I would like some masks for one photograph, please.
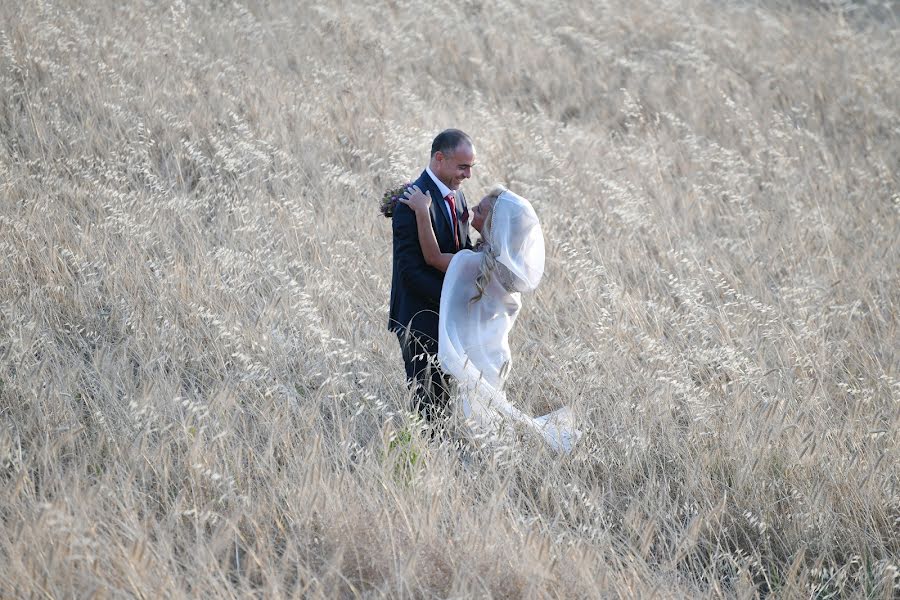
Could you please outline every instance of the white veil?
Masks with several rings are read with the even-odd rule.
[[[438,358],[444,371],[457,379],[460,405],[467,421],[476,433],[496,441],[508,423],[519,423],[541,435],[552,448],[569,453],[580,434],[574,427],[571,412],[567,407],[537,418],[530,417],[509,402],[503,389],[512,361],[508,340],[508,336],[521,307],[521,293],[534,291],[543,275],[545,256],[543,236],[536,212],[527,200],[507,190],[494,201],[488,242],[484,250],[496,257],[497,264],[481,298],[473,302],[478,293],[475,284],[483,258],[481,253],[464,250],[456,254],[451,261],[443,283],[440,305]]]

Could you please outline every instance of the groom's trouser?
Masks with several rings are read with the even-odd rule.
[[[437,359],[438,344],[436,340],[420,332],[410,331],[408,335],[404,330],[397,333],[404,362],[408,385],[414,388],[413,409],[417,411],[427,423],[435,424],[448,416],[449,400],[449,380],[440,368]]]

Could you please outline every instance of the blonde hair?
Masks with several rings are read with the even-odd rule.
[[[475,303],[483,297],[485,288],[489,283],[494,273],[498,267],[496,251],[492,246],[490,233],[494,207],[498,198],[507,189],[502,185],[496,184],[487,195],[490,200],[487,214],[482,227],[482,242],[480,248],[482,257],[478,275],[475,280],[475,286],[478,293],[471,298],[470,302]]]

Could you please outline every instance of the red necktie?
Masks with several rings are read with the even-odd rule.
[[[458,251],[459,248],[458,223],[458,218],[456,213],[455,204],[455,200],[454,195],[451,191],[445,198],[449,206],[452,219],[453,231],[455,246]]]

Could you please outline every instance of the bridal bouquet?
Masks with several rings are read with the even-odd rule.
[[[406,191],[412,186],[412,182],[408,182],[403,185],[386,190],[383,195],[380,202],[380,213],[387,218],[392,218],[395,207]]]

